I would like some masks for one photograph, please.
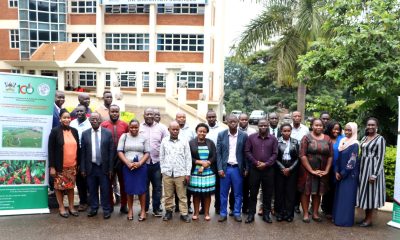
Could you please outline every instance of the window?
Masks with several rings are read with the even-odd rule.
[[[105,80],[105,85],[106,87],[110,87],[111,85],[111,77],[110,73],[106,73]]]
[[[96,86],[96,72],[90,72],[80,71],[79,74],[79,86],[84,87],[92,87]]]
[[[71,12],[74,13],[96,13],[96,1],[90,0],[72,0],[71,3]]]
[[[142,84],[143,88],[149,88],[149,72],[143,72],[142,75]]]
[[[184,84],[186,82],[188,90],[189,89],[201,89],[203,86],[203,72],[182,72],[178,74],[177,75],[177,87],[179,87],[180,83]]]
[[[174,4],[170,3],[168,4],[158,4],[157,8],[157,12],[160,14],[204,14],[205,6],[205,4]]]
[[[123,72],[119,73],[119,77],[120,83],[121,88],[128,87],[135,87],[136,85],[136,72],[132,71],[126,71],[128,72]]]
[[[203,52],[204,50],[204,35],[202,34],[157,34],[157,50],[160,51],[176,51],[197,52]]]
[[[72,32],[70,41],[73,42],[82,42],[87,38],[89,38],[96,47],[96,34],[94,33],[73,33]]]
[[[10,8],[17,8],[18,6],[18,0],[9,0],[8,3]]]
[[[127,34],[129,33],[107,33],[106,36],[106,50],[129,51],[145,51],[149,50],[149,34],[133,33]]]
[[[166,86],[166,73],[161,73],[157,72],[156,87],[157,88],[165,88]]]
[[[18,49],[19,47],[19,31],[17,30],[10,30],[10,48],[14,49]]]
[[[19,69],[11,69],[11,73],[20,74],[21,72],[21,70]]]
[[[110,14],[114,13],[113,14],[117,13],[120,14],[141,13],[149,13],[150,9],[150,5],[140,4],[124,4],[120,5],[106,5],[105,8],[105,12]]]

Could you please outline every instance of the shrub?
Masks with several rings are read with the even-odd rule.
[[[388,146],[387,148],[386,146],[386,151],[384,163],[384,169],[386,180],[386,191],[387,201],[393,201],[394,189],[395,170],[396,164],[396,153],[397,151],[396,146]]]

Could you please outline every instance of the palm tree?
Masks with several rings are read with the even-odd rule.
[[[297,109],[304,115],[305,109],[306,79],[297,79],[297,74],[299,70],[297,63],[298,57],[308,51],[310,43],[315,40],[320,33],[320,29],[324,18],[323,11],[317,11],[324,5],[326,1],[316,0],[258,0],[257,2],[264,1],[264,9],[260,15],[253,19],[246,27],[240,37],[237,45],[234,49],[237,57],[243,57],[263,46],[268,45],[272,47],[272,53],[273,63],[276,64],[277,84],[289,86],[297,86]]]

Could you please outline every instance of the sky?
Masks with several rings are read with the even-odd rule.
[[[226,7],[225,16],[225,47],[224,52],[226,56],[230,55],[230,48],[234,43],[234,42],[240,35],[246,25],[261,12],[262,8],[262,3],[256,3],[255,0],[226,0],[225,3]]]

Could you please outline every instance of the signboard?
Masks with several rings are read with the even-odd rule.
[[[48,137],[51,131],[54,100],[56,82],[55,78],[27,75],[0,73],[0,147],[0,215],[32,214],[33,213],[49,213],[47,192],[48,185],[47,162],[48,152],[47,154]]]
[[[400,144],[400,97],[398,97],[399,108],[398,129],[397,147],[396,162],[395,176],[394,197],[393,206],[392,221],[389,222],[388,225],[398,228],[400,228]]]
[[[127,4],[207,4],[208,0],[102,0],[102,4],[107,5]]]

